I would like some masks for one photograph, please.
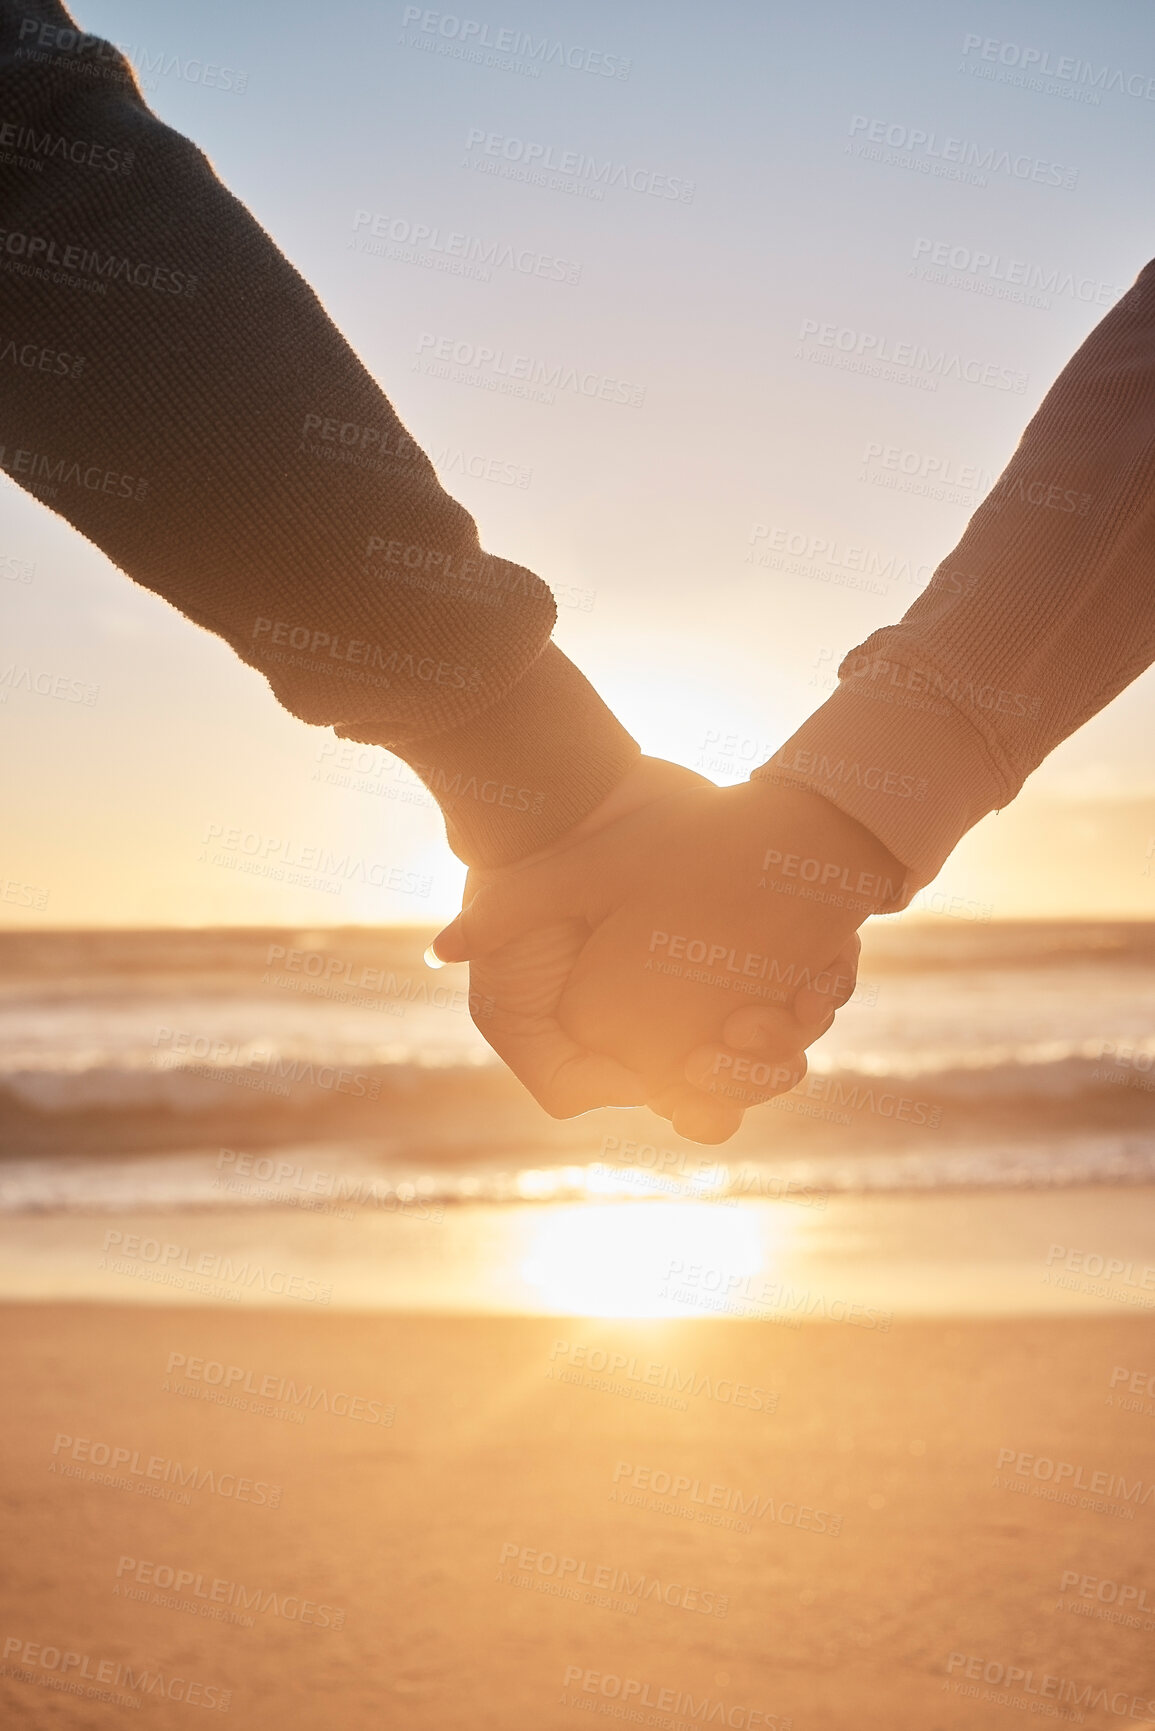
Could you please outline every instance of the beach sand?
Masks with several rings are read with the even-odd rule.
[[[5,1727],[191,1726],[220,1716],[251,1731],[555,1731],[574,1731],[594,1717],[653,1724],[793,1725],[796,1731],[940,1731],[1027,1723],[1084,1691],[1086,1724],[1155,1721],[1136,1696],[1155,1695],[1155,1492],[1155,1399],[1130,1396],[1118,1371],[1155,1371],[1155,1323],[1145,1317],[894,1322],[887,1332],[846,1325],[290,1313],[216,1308],[34,1304],[4,1306],[7,1520],[0,1720]],[[1126,1494],[1047,1501],[1055,1482],[1015,1470],[1033,1456],[1127,1481]],[[141,1709],[62,1691],[53,1649],[77,1655],[66,1676],[97,1689],[101,1660],[131,1667]],[[1133,1626],[1093,1615],[1120,1606],[1060,1592],[1064,1572],[1147,1591]],[[199,1470],[188,1504],[140,1493],[172,1471],[153,1460]],[[203,1399],[214,1362],[235,1370],[230,1406]],[[991,1679],[1022,1669],[1008,1705],[991,1682],[966,1678],[985,1664]],[[218,1620],[239,1585],[253,1626]],[[104,1451],[128,1450],[111,1485]],[[663,1474],[689,1480],[671,1504]],[[187,1571],[179,1596],[154,1585]]]

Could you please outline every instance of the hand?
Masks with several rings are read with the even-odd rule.
[[[479,1027],[548,1111],[563,1117],[598,1105],[649,1102],[688,1137],[722,1141],[738,1127],[745,1106],[794,1086],[806,1069],[801,1049],[828,1026],[834,1010],[852,991],[857,953],[854,929],[900,883],[903,871],[872,836],[816,795],[763,782],[723,790],[676,765],[643,758],[605,802],[549,850],[512,866],[470,874],[463,913],[434,943],[442,961],[472,960],[473,996],[493,1003]],[[814,900],[807,878],[824,876],[823,900]]]

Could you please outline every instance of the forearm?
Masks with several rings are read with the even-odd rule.
[[[962,835],[987,812],[1008,804],[1044,757],[1155,660],[1155,265],[1148,265],[1133,288],[1087,339],[1049,392],[999,481],[929,585],[900,622],[876,633],[844,659],[836,692],[757,775],[809,785],[873,831],[909,869],[906,896],[933,877]]]
[[[636,746],[549,639],[556,611],[546,584],[520,566],[482,553],[471,516],[442,490],[431,465],[305,283],[194,146],[147,110],[127,64],[109,44],[82,38],[56,0],[0,2],[0,113],[43,161],[37,172],[17,161],[1,165],[0,299],[5,337],[68,358],[65,372],[6,366],[0,462],[14,480],[57,510],[131,576],[228,641],[298,717],[388,747],[413,763],[442,803],[457,851],[484,864],[517,856],[550,840],[596,805],[636,756]],[[79,156],[67,148],[79,140],[97,147]]]

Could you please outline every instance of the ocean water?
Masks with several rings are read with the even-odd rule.
[[[541,1112],[493,1056],[470,1020],[466,970],[428,971],[421,960],[429,934],[416,929],[0,934],[0,1209],[9,1213],[240,1210],[373,1210],[425,1218],[461,1203],[775,1200],[820,1209],[832,1193],[1142,1185],[1155,1182],[1155,924],[918,922],[905,917],[869,929],[857,994],[811,1053],[811,1073],[798,1091],[748,1116],[738,1137],[718,1150],[685,1143],[647,1111],[600,1112],[558,1124]]]

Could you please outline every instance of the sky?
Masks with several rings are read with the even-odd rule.
[[[646,749],[732,783],[770,756],[829,692],[841,655],[905,610],[958,538],[1059,369],[1155,250],[1147,209],[1155,128],[1155,16],[1125,0],[1056,4],[841,0],[567,5],[473,0],[459,13],[386,3],[85,0],[78,22],[128,48],[156,113],[195,141],[309,282],[480,528],[484,548],[536,570],[559,594],[558,639]],[[2,926],[427,923],[453,914],[465,872],[446,847],[439,813],[411,774],[381,750],[349,748],[281,711],[259,674],[122,573],[60,518],[0,479],[0,665],[49,670],[99,690],[83,705],[0,685],[5,837],[0,854]],[[968,835],[915,911],[964,918],[1155,916],[1155,673],[1149,672],[1046,761],[1014,804]],[[930,376],[899,384],[834,364],[854,349],[913,342],[978,361],[987,385]],[[485,348],[614,380],[611,401],[559,390],[551,402],[500,395]],[[269,846],[279,853],[322,848],[374,868],[306,890],[245,869]],[[430,266],[450,232],[546,261],[537,275],[500,265],[467,277]],[[501,33],[528,33],[545,55],[511,61]],[[981,165],[954,179],[940,171],[959,155]],[[547,186],[526,179],[525,163],[548,164]]]

